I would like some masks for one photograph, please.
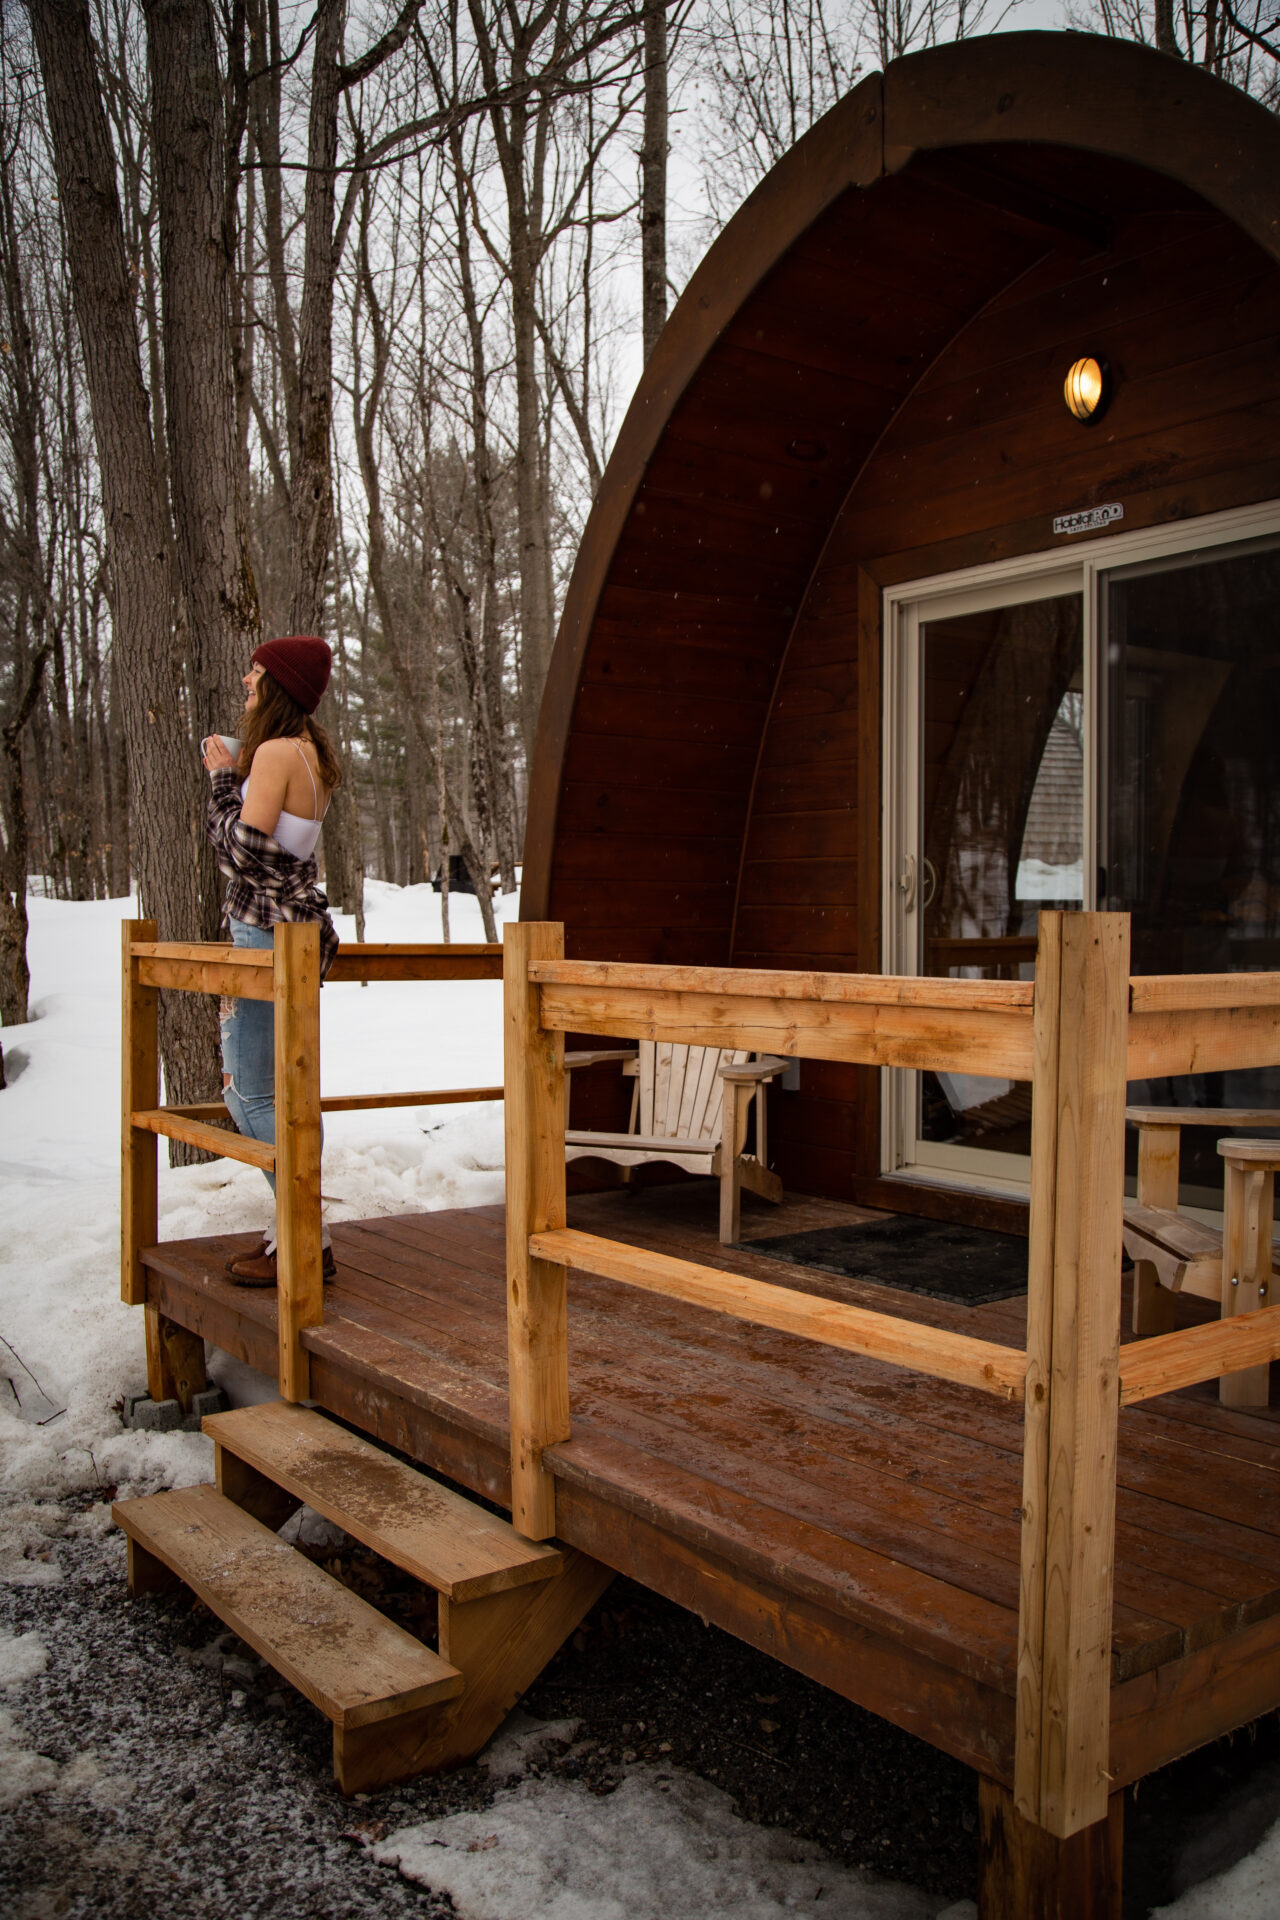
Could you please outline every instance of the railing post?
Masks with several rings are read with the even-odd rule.
[[[1129,987],[1129,927],[1127,915],[1043,912],[1036,965],[1028,1319],[1015,1776],[1017,1811],[1058,1838],[1067,1838],[1107,1816],[1116,1453],[1119,1404],[1120,1269],[1123,1216],[1123,1159]]]
[[[158,1239],[158,1137],[148,1130],[132,1127],[132,1112],[154,1110],[159,1104],[158,989],[140,983],[138,962],[132,952],[133,943],[157,941],[155,921],[122,922],[123,995],[122,1004],[122,1101],[121,1296],[126,1305],[144,1304],[148,1395],[157,1404],[176,1398],[184,1414],[190,1412],[193,1396],[206,1388],[203,1341],[146,1303],[146,1278],[140,1256],[142,1247],[155,1245]]]
[[[132,947],[135,942],[155,942],[158,928],[152,920],[127,920],[122,923],[122,1078],[121,1297],[126,1305],[146,1304],[146,1281],[140,1258],[141,1248],[155,1245],[158,1237],[157,1152],[157,1135],[132,1127],[131,1113],[155,1109],[159,1104],[158,990],[140,983]]]
[[[508,925],[504,930],[504,989],[507,1299],[512,1516],[515,1527],[530,1540],[555,1535],[555,1478],[542,1466],[542,1448],[569,1438],[566,1267],[530,1255],[529,1234],[566,1225],[563,1034],[541,1028],[538,989],[528,981],[530,963],[564,957],[563,926],[549,922]]]
[[[315,923],[279,923],[275,926],[273,980],[276,1134],[276,1204],[279,1389],[283,1399],[294,1402],[310,1397],[309,1357],[300,1340],[303,1330],[323,1322],[321,1191],[320,1044],[320,929]]]

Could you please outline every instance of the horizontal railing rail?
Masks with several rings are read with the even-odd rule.
[[[148,1302],[142,1252],[158,1242],[157,1139],[164,1136],[274,1174],[276,1187],[277,1288],[280,1392],[287,1400],[305,1399],[309,1390],[309,1359],[302,1334],[323,1321],[320,1177],[320,1122],[322,1114],[503,1099],[502,1086],[320,1096],[319,928],[310,924],[277,925],[271,950],[223,943],[159,942],[153,921],[124,924],[122,1256],[122,1298],[131,1305]],[[163,989],[273,1002],[275,1017],[276,1144],[239,1135],[223,1101],[164,1106],[159,1101],[158,995]],[[502,974],[502,948],[493,944],[359,943],[342,946],[328,976],[331,982],[498,980]],[[164,1398],[162,1324],[157,1311],[147,1304],[149,1390]]]
[[[1280,1358],[1280,1306],[1272,1306],[1218,1321],[1134,1341],[1121,1349],[1120,1365],[1121,1405],[1130,1405],[1170,1391],[1197,1384]]]
[[[560,1229],[530,1235],[529,1250],[536,1257],[838,1348],[976,1388],[1007,1400],[1022,1399],[1026,1367],[1025,1353],[990,1342],[758,1280],[574,1230]]]
[[[570,1438],[566,1274],[572,1268],[1022,1403],[1025,1423],[1016,1792],[1022,1813],[1063,1838],[1100,1818],[1106,1806],[1116,1444],[1120,1407],[1280,1356],[1280,1306],[1119,1346],[1125,1084],[1127,1080],[1280,1063],[1280,974],[1129,977],[1127,916],[1043,913],[1033,981],[978,981],[565,960],[560,926],[508,927],[505,938],[508,1324],[512,1501],[515,1523],[533,1539],[555,1533],[555,1483],[542,1455]],[[754,1050],[870,1066],[964,1072],[1032,1082],[1033,1109],[1027,1349],[1012,1348],[566,1228],[562,1133],[565,1034]]]
[[[190,1117],[188,1112],[162,1106],[158,1109],[135,1111],[130,1115],[132,1126],[162,1137],[171,1138],[215,1154],[269,1171],[274,1171],[276,1162],[275,1148],[270,1144],[257,1141],[220,1125]]]

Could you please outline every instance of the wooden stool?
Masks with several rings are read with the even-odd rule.
[[[1269,1305],[1271,1294],[1275,1172],[1280,1166],[1280,1140],[1227,1138],[1216,1143],[1225,1164],[1221,1316],[1225,1318]],[[1241,1408],[1267,1406],[1269,1390],[1269,1367],[1265,1364],[1226,1375],[1220,1381],[1220,1398],[1223,1405]]]

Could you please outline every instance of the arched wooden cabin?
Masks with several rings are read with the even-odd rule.
[[[1161,1073],[1151,1103],[1254,1104],[1245,1070],[1280,1055],[1280,775],[1274,747],[1280,662],[1280,125],[1203,72],[1136,47],[1069,35],[1010,35],[916,55],[863,82],[766,179],[692,280],[646,370],[584,536],[542,709],[522,892],[529,924],[497,949],[344,947],[329,981],[493,978],[505,964],[505,1087],[321,1096],[317,929],[282,924],[272,954],[159,943],[153,923],[125,923],[123,1296],[147,1307],[149,1395],[166,1417],[198,1410],[205,1340],[278,1377],[286,1406],[218,1418],[218,1487],[127,1503],[134,1591],[182,1577],[242,1632],[259,1546],[244,1519],[305,1499],[440,1592],[443,1667],[419,1645],[385,1718],[358,1720],[324,1634],[304,1670],[274,1561],[259,1645],[333,1717],[339,1781],[367,1787],[472,1755],[616,1570],[960,1759],[980,1774],[980,1915],[1116,1914],[1124,1788],[1160,1765],[1280,1707],[1280,1544],[1274,1411],[1216,1391],[1280,1355],[1266,1265],[1269,1143],[1239,1143],[1223,1248],[1181,1261],[1188,1325],[1119,1344],[1119,1154],[1126,1081]],[[970,1305],[797,1266],[753,1233],[730,1253],[679,1193],[645,1209],[609,1192],[564,1197],[562,1033],[617,1036],[659,1032],[800,1054],[799,1087],[769,1096],[777,1163],[794,1192],[1014,1225],[1025,1211],[1028,1087],[988,1073],[1035,1074],[1038,1123],[1026,1296]],[[333,1225],[336,1278],[321,1283],[320,1112],[497,1096],[506,1110],[507,1204]],[[275,1148],[217,1131],[225,1107],[159,1108],[157,992],[167,987],[273,1000],[281,1107]],[[244,1292],[224,1272],[250,1235],[157,1244],[157,1134],[277,1170],[278,1289]],[[388,1463],[354,1428],[514,1514],[473,1579],[459,1580],[450,1526],[383,1528]],[[613,981],[574,958],[1005,977],[995,984]],[[245,1587],[209,1583],[192,1497],[210,1529],[237,1527]],[[572,1074],[577,1119],[602,1120],[619,1085],[615,1060]],[[1095,360],[1104,404],[1087,425],[1066,407],[1067,371]],[[1041,906],[1123,909],[1048,918],[1035,989],[1025,985]],[[1251,984],[1166,976],[1262,968]],[[798,1200],[791,1220],[857,1212]],[[1169,1084],[1207,1061],[1219,1086]]]
[[[633,399],[581,544],[547,686],[532,776],[522,914],[564,922],[571,957],[834,970],[1027,973],[1039,905],[1112,906],[1133,912],[1135,972],[1280,965],[1276,610],[1280,600],[1280,125],[1261,107],[1197,69],[1134,45],[1074,34],[1007,34],[912,55],[867,78],[783,158],[712,247],[674,312]],[[1027,1100],[1006,1082],[964,1087],[804,1062],[798,1090],[771,1095],[771,1143],[785,1182],[804,1192],[1014,1225],[1025,1178]],[[1104,365],[1110,404],[1087,424],[1067,410],[1063,379],[1086,356]],[[589,1124],[603,1124],[604,1075],[574,1086]]]

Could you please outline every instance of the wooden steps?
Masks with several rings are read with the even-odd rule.
[[[128,1536],[130,1590],[136,1594],[184,1583],[237,1634],[344,1731],[410,1714],[462,1693],[461,1673],[214,1489],[203,1484],[115,1504],[112,1515]]]
[[[613,1577],[610,1569],[582,1554],[525,1540],[504,1521],[309,1409],[280,1402],[209,1417],[203,1425],[215,1442],[216,1487],[200,1486],[116,1504],[112,1513],[128,1538],[130,1592],[137,1595],[184,1584],[325,1714],[332,1721],[335,1776],[343,1792],[368,1791],[422,1771],[438,1771],[474,1757]],[[275,1531],[302,1501],[437,1593],[439,1653],[433,1652],[279,1538]]]
[[[505,1521],[395,1459],[367,1441],[306,1408],[280,1401],[205,1418],[203,1429],[215,1441],[221,1486],[232,1470],[229,1456],[339,1525],[361,1543],[453,1601],[463,1602],[556,1576],[564,1565],[559,1550],[525,1540]]]

